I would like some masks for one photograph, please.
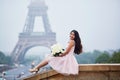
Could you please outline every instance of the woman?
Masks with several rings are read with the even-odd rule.
[[[64,54],[63,52],[60,56],[56,57],[50,56],[48,57],[35,67],[36,68],[30,69],[30,72],[38,72],[40,68],[48,64],[55,70],[59,73],[66,75],[71,75],[69,74],[74,75],[78,74],[78,72],[79,70],[77,61],[74,56],[74,52],[75,54],[79,54],[82,53],[82,47],[81,40],[79,36],[79,34],[76,30],[72,30],[70,33],[70,39],[68,43],[68,45],[64,52]]]

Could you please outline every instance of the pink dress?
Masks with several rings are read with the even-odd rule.
[[[76,46],[73,46],[68,54],[62,57],[56,57],[50,56],[49,61],[50,62],[48,62],[51,67],[59,73],[63,74],[64,75],[68,75],[72,74],[73,75],[77,75],[78,73],[78,64],[76,59],[74,55],[74,47]]]

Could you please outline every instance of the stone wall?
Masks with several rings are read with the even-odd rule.
[[[36,74],[33,74],[29,76],[22,78],[22,80],[120,80],[120,64],[79,64],[79,75],[74,76],[72,75],[68,76],[64,76],[60,74],[53,70],[51,70],[44,72]]]

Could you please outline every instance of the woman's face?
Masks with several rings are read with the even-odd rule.
[[[73,40],[74,40],[75,36],[74,32],[71,32],[70,35],[70,39]]]

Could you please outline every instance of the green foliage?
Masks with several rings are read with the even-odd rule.
[[[111,63],[120,63],[120,49],[119,51],[115,51],[112,56],[110,60]]]
[[[95,62],[98,63],[108,63],[110,59],[110,58],[109,54],[105,53],[103,53],[98,57],[97,57]]]
[[[92,51],[94,52],[85,52],[79,55],[75,55],[76,58],[79,64],[85,64],[98,63],[120,63],[120,50],[116,51],[113,52],[113,53],[105,51],[103,52],[96,50]],[[112,54],[112,55],[111,56],[111,54]]]
[[[12,57],[4,55],[4,53],[0,51],[0,64],[9,64],[10,65],[12,63],[11,58]]]
[[[112,54],[112,56],[108,55],[111,53],[105,52],[99,56],[96,60],[96,63],[120,63],[120,50],[116,51],[115,50]]]
[[[97,50],[92,51],[94,52],[86,52],[79,55],[75,55],[77,60],[79,64],[84,64],[95,63],[96,58],[101,54],[101,52]]]

